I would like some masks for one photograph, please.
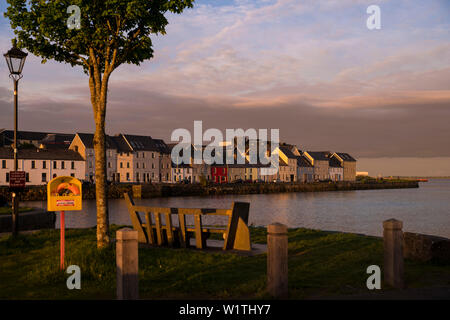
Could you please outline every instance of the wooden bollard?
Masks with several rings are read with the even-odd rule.
[[[117,284],[117,300],[134,300],[139,299],[138,272],[138,232],[128,228],[124,228],[116,231],[116,250]]]
[[[402,221],[391,219],[383,222],[384,258],[384,279],[387,284],[395,288],[404,288],[404,269],[403,246],[403,234],[402,229],[403,225]]]
[[[276,298],[284,299],[288,297],[288,243],[287,228],[285,225],[278,223],[272,223],[267,228],[268,232],[267,241],[268,250],[267,257],[267,288],[270,295]]]

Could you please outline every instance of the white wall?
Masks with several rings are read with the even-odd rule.
[[[54,175],[59,176],[70,176],[73,174],[76,179],[83,180],[84,178],[85,162],[80,160],[74,161],[74,170],[71,166],[72,160],[56,160],[56,169],[54,169],[53,164],[54,160],[30,159],[19,159],[18,164],[18,170],[27,172],[29,176],[29,182],[26,182],[26,185],[44,185],[52,179]],[[9,186],[9,182],[6,181],[6,174],[14,170],[14,159],[0,159],[0,186]],[[46,181],[42,182],[42,173],[46,173]],[[2,168],[2,160],[6,160],[6,168]],[[35,161],[35,168],[32,168],[32,161]],[[46,161],[46,169],[43,168],[43,162]],[[64,169],[61,168],[61,162],[64,161]]]

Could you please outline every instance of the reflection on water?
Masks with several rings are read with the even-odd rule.
[[[299,227],[360,233],[378,236],[382,236],[382,221],[392,218],[402,220],[404,224],[404,231],[417,232],[438,235],[450,238],[450,180],[431,180],[427,183],[421,183],[418,189],[369,190],[332,192],[267,194],[257,195],[234,195],[199,197],[160,198],[136,200],[136,204],[159,207],[183,207],[230,208],[233,201],[246,201],[251,203],[249,224],[257,226],[265,226],[273,222],[280,222],[291,227]],[[92,227],[96,225],[96,209],[94,200],[83,201],[83,211],[66,213],[66,227],[70,228],[81,227]],[[124,200],[120,199],[109,200],[110,223],[131,225],[131,223]],[[45,208],[46,202],[26,202],[26,205]],[[56,225],[59,227],[59,218]],[[215,223],[211,220],[206,223]]]

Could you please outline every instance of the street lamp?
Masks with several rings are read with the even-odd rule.
[[[18,110],[18,82],[22,77],[22,71],[26,58],[28,54],[22,51],[16,47],[16,43],[17,42],[13,41],[13,46],[4,56],[6,60],[10,73],[9,77],[13,79],[14,85],[14,171],[18,171],[17,139]],[[19,208],[18,198],[15,189],[12,193],[12,235],[15,236],[18,234],[18,206]]]

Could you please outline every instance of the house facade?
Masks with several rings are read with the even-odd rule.
[[[303,154],[313,166],[314,172],[314,180],[317,181],[326,180],[330,179],[329,172],[329,160],[330,152],[326,151],[305,151]]]
[[[303,183],[309,183],[314,181],[314,170],[313,166],[308,160],[305,156],[297,156],[297,181]]]
[[[161,139],[153,139],[154,142],[159,152],[159,177],[158,181],[164,183],[168,183],[172,181],[172,169],[171,150],[167,144]]]
[[[122,157],[129,162],[131,168],[127,167],[124,171],[130,175],[130,182],[143,183],[159,182],[160,172],[160,152],[158,147],[154,141],[150,136],[145,136],[120,134],[117,139],[118,140],[122,139],[128,147],[124,149],[124,153]],[[125,158],[125,151],[127,151],[127,154]],[[123,150],[119,148],[120,153]],[[125,144],[121,143],[121,147]]]
[[[26,171],[26,185],[44,185],[57,176],[71,176],[83,181],[85,170],[85,161],[78,153],[71,150],[29,148],[31,149],[19,149],[18,154],[18,171]],[[14,155],[11,147],[0,147],[0,185],[5,186],[9,185],[9,179],[10,171],[14,171]]]
[[[329,164],[329,175],[331,180],[336,182],[341,181],[343,181],[343,168],[341,165],[341,164],[336,158],[330,157]]]
[[[334,152],[331,157],[339,161],[343,169],[343,181],[355,181],[356,179],[356,159],[351,156],[349,153]]]
[[[94,138],[94,134],[80,133],[76,133],[70,145],[69,146],[69,150],[72,150],[80,154],[85,161],[85,174],[82,180],[93,182],[95,182],[95,159],[94,144],[93,142]],[[117,146],[114,141],[108,134],[105,138],[106,152],[106,159],[107,181],[118,181],[117,170]]]
[[[297,158],[298,154],[294,154],[294,150],[292,145],[283,145],[279,147],[279,156],[281,161],[288,165],[280,165],[279,177],[280,181],[285,182],[293,182],[297,181]]]

